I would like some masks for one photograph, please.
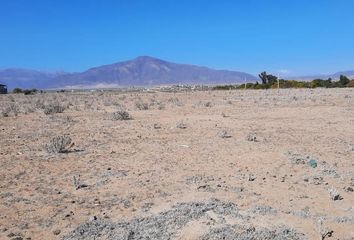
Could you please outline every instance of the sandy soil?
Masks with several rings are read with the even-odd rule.
[[[247,218],[237,220],[241,224],[272,229],[285,226],[303,234],[303,239],[319,239],[328,232],[324,239],[354,239],[354,89],[283,90],[186,92],[174,93],[149,92],[125,93],[118,92],[92,93],[51,93],[31,96],[9,95],[0,97],[0,105],[13,104],[17,105],[18,116],[0,117],[0,239],[56,239],[67,238],[80,224],[101,219],[117,223],[143,217],[155,216],[172,208],[177,203],[206,202],[212,199],[234,204]],[[226,215],[220,222],[192,221],[171,233],[171,239],[199,239],[217,225],[236,224],[236,220],[229,220]],[[47,153],[45,146],[52,138],[68,133],[75,145],[69,153]],[[54,100],[68,107],[63,113],[45,115],[41,109]],[[132,115],[132,120],[121,121],[112,119],[112,113],[123,107]],[[80,184],[87,185],[77,189],[72,178],[80,176]],[[315,160],[317,167],[310,167],[309,160]],[[148,110],[140,109],[145,102]],[[179,128],[182,122],[186,128]]]

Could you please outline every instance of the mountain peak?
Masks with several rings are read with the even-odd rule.
[[[166,62],[162,60],[151,56],[139,56],[137,57],[131,61],[147,62]]]
[[[148,60],[153,59],[153,60],[157,59],[157,58],[150,56],[145,55],[147,56],[142,55],[144,56],[139,56],[134,59],[137,60]]]
[[[249,74],[241,72],[221,70],[215,70],[210,68],[193,65],[173,63],[149,56],[139,56],[134,59],[126,61],[95,67],[83,72],[66,74],[60,74],[56,76],[50,76],[47,74],[36,75],[30,74],[18,74],[17,72],[6,75],[0,73],[0,78],[6,81],[10,87],[19,87],[26,88],[31,85],[31,88],[77,88],[75,87],[91,88],[97,86],[114,86],[118,87],[131,86],[143,86],[179,84],[234,84],[246,80],[254,82],[257,78]]]

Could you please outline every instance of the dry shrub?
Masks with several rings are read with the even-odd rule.
[[[12,112],[14,116],[18,116],[19,112],[20,112],[19,109],[18,105],[12,102],[9,103],[9,104],[1,106],[0,111],[0,115],[3,117],[9,117]]]
[[[115,120],[131,120],[132,118],[130,114],[125,110],[123,109],[122,109],[118,110],[119,111],[113,113],[112,115],[112,119]]]
[[[149,108],[149,104],[141,101],[137,101],[136,103],[135,101],[135,105],[137,109],[142,110],[148,110]]]
[[[74,142],[73,144],[72,140],[69,135],[64,135],[60,136],[57,136],[51,139],[49,143],[45,146],[46,150],[50,153],[68,153],[70,149],[74,146]]]
[[[47,105],[45,105],[43,110],[46,115],[54,114],[56,113],[60,113],[64,112],[65,108],[66,107],[62,105],[58,102],[53,102]]]

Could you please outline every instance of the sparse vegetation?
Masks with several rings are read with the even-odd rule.
[[[57,136],[51,139],[49,143],[45,146],[46,150],[50,153],[68,153],[70,149],[74,146],[74,142],[73,144],[72,140],[69,135],[60,135],[62,136]]]
[[[59,113],[63,113],[65,109],[65,107],[57,101],[53,102],[43,106],[44,108],[43,107],[43,112],[47,115]]]
[[[315,89],[309,88],[257,91],[153,92],[134,91],[122,94],[121,90],[102,92],[52,92],[32,95],[12,94],[0,96],[0,110],[8,106],[8,118],[0,118],[0,155],[4,187],[0,194],[0,203],[4,208],[2,214],[9,217],[0,221],[9,230],[0,232],[0,238],[19,232],[24,239],[31,237],[37,239],[58,237],[62,239],[74,239],[94,236],[111,238],[128,237],[131,231],[140,231],[129,238],[136,239],[146,236],[156,239],[188,238],[190,230],[196,222],[207,229],[195,239],[236,239],[242,237],[278,238],[305,239],[309,236],[329,238],[334,228],[333,238],[343,239],[351,229],[354,221],[348,210],[353,192],[354,177],[350,162],[353,146],[351,131],[353,96],[353,89]],[[43,112],[46,107],[53,104],[65,108],[63,113],[44,116]],[[316,219],[323,215],[323,231],[319,232],[315,229]],[[290,223],[285,221],[285,228],[278,227],[275,221],[284,218],[296,220]],[[146,111],[139,111],[134,104],[138,101],[149,104]],[[123,217],[134,213],[125,222],[115,222],[111,216]],[[242,222],[241,226],[227,225],[225,215],[236,222]],[[73,222],[72,232],[61,225],[63,220]],[[167,205],[159,214],[160,204],[172,202],[178,205]],[[258,218],[267,219],[269,226],[258,224]],[[233,204],[242,204],[242,210],[233,209]],[[41,227],[44,223],[50,225],[50,231]],[[74,146],[74,138],[79,144],[83,151]],[[226,202],[222,202],[211,199],[219,196]],[[29,215],[33,216],[34,225],[27,219]],[[49,208],[52,213],[49,219],[46,214]],[[166,108],[158,112],[160,106],[166,104]],[[16,211],[9,207],[16,204]],[[17,118],[11,109],[19,113]],[[288,229],[287,223],[295,229]],[[83,221],[78,227],[75,223]]]
[[[137,101],[136,103],[135,101],[135,107],[140,110],[148,110],[149,108],[149,104],[141,101]]]
[[[12,92],[15,94],[18,94],[23,93],[25,95],[29,95],[37,93],[39,91],[36,89],[24,89],[24,90],[20,88],[14,88]]]
[[[122,109],[121,109],[117,111],[112,114],[112,119],[115,120],[131,120],[132,118],[132,117],[126,110]]]
[[[9,117],[12,113],[13,115],[14,116],[18,116],[19,112],[20,112],[19,109],[18,105],[15,103],[11,102],[7,104],[2,104],[4,105],[0,106],[0,115],[3,117]]]
[[[350,87],[354,87],[354,79],[352,80],[345,76],[341,75],[338,81],[334,81],[330,78],[326,80],[320,79],[315,79],[311,81],[305,81],[289,80],[279,79],[279,88],[316,88],[320,87],[327,88],[337,88]],[[262,72],[259,76],[262,82],[260,85],[258,82],[254,83],[247,83],[245,88],[245,84],[235,85],[220,85],[213,88],[215,90],[224,90],[245,89],[243,88],[250,89],[271,89],[278,88],[278,78],[272,75],[265,72]]]

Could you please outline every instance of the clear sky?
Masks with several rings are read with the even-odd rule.
[[[354,0],[201,0],[56,0],[0,0],[0,68],[15,67],[32,68],[42,70],[54,70],[81,71],[91,67],[131,59],[141,55],[147,55],[175,62],[197,64],[219,69],[227,69],[244,71],[255,74],[264,70],[274,73],[281,72],[285,75],[302,75],[316,73],[330,73],[342,70],[354,70]]]

